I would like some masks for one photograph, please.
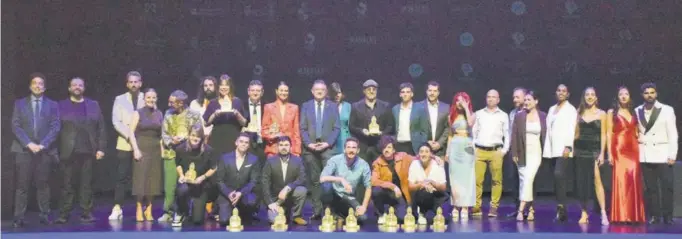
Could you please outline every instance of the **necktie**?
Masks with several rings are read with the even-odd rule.
[[[33,108],[34,108],[33,113],[33,132],[35,137],[37,138],[38,134],[38,122],[40,114],[40,109],[41,111],[40,104],[40,100],[35,98]]]
[[[259,126],[258,128],[260,129],[260,123],[257,110],[258,105],[253,103],[251,104],[252,108],[252,115],[251,119],[255,122],[255,124]],[[257,133],[256,131],[257,143],[262,143],[262,139],[260,133],[260,131],[258,131]]]
[[[316,129],[315,134],[316,132],[316,139],[320,139],[322,136],[322,104],[321,102],[317,102],[316,119],[315,123]]]

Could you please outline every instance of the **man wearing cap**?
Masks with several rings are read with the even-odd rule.
[[[363,92],[365,97],[361,100],[352,104],[352,108],[349,120],[349,126],[351,135],[359,140],[360,151],[358,156],[366,160],[375,160],[379,155],[378,143],[381,135],[388,135],[392,133],[394,125],[393,118],[388,102],[377,99],[378,85],[376,81],[369,79],[363,83]],[[370,132],[370,125],[374,120],[379,126],[380,133]],[[372,162],[367,162],[371,165]]]

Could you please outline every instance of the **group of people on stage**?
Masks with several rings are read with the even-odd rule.
[[[440,85],[434,81],[427,83],[426,100],[413,101],[413,84],[400,84],[400,103],[391,107],[388,102],[377,99],[378,83],[370,79],[362,85],[365,98],[352,104],[345,101],[341,85],[317,80],[312,85],[312,99],[299,106],[289,101],[290,86],[281,81],[275,88],[277,99],[269,104],[262,103],[263,85],[258,79],[250,82],[246,102],[234,96],[233,79],[227,75],[203,77],[197,98],[190,102],[185,92],[176,89],[169,97],[169,108],[163,113],[157,105],[158,95],[154,89],[142,90],[142,75],[132,70],[126,77],[127,92],[116,97],[112,112],[112,122],[117,134],[115,202],[108,220],[121,220],[124,214],[122,206],[127,186],[132,179],[132,192],[137,202],[135,215],[136,221],[153,221],[152,202],[154,197],[164,194],[163,215],[157,220],[180,225],[186,221],[201,225],[208,214],[226,225],[235,207],[246,221],[259,220],[257,214],[261,205],[266,207],[271,222],[281,206],[294,224],[307,225],[301,211],[307,198],[313,207],[312,221],[320,220],[325,208],[329,208],[341,221],[352,207],[360,221],[366,220],[371,199],[380,225],[384,222],[388,206],[395,207],[400,218],[410,206],[420,224],[426,224],[425,215],[451,200],[453,219],[466,219],[470,216],[481,216],[483,184],[488,167],[492,177],[491,203],[486,216],[497,217],[502,191],[502,172],[505,155],[515,164],[518,210],[513,215],[519,221],[534,220],[533,200],[535,176],[541,163],[549,163],[553,169],[558,221],[567,221],[567,176],[576,178],[574,194],[580,202],[582,213],[579,223],[589,222],[588,204],[595,196],[601,208],[601,222],[641,223],[648,219],[650,223],[672,223],[673,164],[676,158],[678,136],[673,108],[657,101],[657,89],[653,83],[644,83],[640,89],[645,102],[634,110],[628,89],[620,87],[614,106],[606,112],[598,108],[598,98],[594,88],[585,88],[578,110],[568,102],[569,90],[563,83],[556,88],[556,102],[547,113],[539,110],[538,92],[516,87],[513,94],[514,108],[509,115],[498,107],[499,92],[491,89],[486,96],[486,107],[474,112],[471,99],[466,92],[456,93],[451,104],[439,101]],[[41,223],[50,223],[48,173],[56,159],[64,177],[58,223],[67,223],[75,196],[72,182],[77,172],[80,179],[79,201],[83,211],[81,221],[92,222],[92,162],[104,157],[106,145],[105,123],[98,103],[84,96],[85,80],[74,77],[69,83],[69,97],[57,103],[44,96],[46,77],[37,73],[30,76],[30,95],[15,102],[12,121],[15,138],[11,148],[16,155],[15,227],[23,226],[30,181],[35,180]],[[605,197],[598,167],[607,160],[613,167],[613,191],[610,215],[605,211]]]

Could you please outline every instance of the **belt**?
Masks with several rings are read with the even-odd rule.
[[[503,147],[502,145],[498,145],[489,147],[479,145],[475,145],[476,148],[487,151],[495,151],[502,148]]]
[[[315,139],[315,143],[319,143],[323,142],[322,139]]]

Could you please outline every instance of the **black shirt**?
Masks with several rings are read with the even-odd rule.
[[[90,154],[94,154],[93,149],[94,148],[90,140],[90,136],[87,131],[85,127],[87,120],[87,114],[85,101],[79,102],[70,101],[71,104],[68,104],[67,108],[62,110],[62,124],[69,125],[75,130],[76,135],[74,139],[74,152],[79,153]]]
[[[382,135],[389,135],[393,133],[394,125],[394,121],[390,107],[388,102],[377,99],[373,108],[368,107],[364,98],[363,99],[352,104],[352,108],[349,119],[349,127],[351,134],[363,143],[367,145],[376,145],[381,135],[366,137],[363,132],[363,129],[367,129],[372,117],[376,116],[377,120],[377,124],[379,124]]]
[[[395,160],[389,160],[388,162],[389,168],[393,176],[392,179],[392,183],[397,186],[400,187],[400,185],[401,185],[399,176],[395,168]]]
[[[216,155],[210,146],[206,145],[202,153],[200,149],[193,149],[187,150],[188,142],[184,142],[175,148],[176,152],[176,165],[182,168],[184,174],[189,170],[191,163],[194,163],[196,172],[198,177],[204,174],[209,170],[217,168],[217,157]]]

